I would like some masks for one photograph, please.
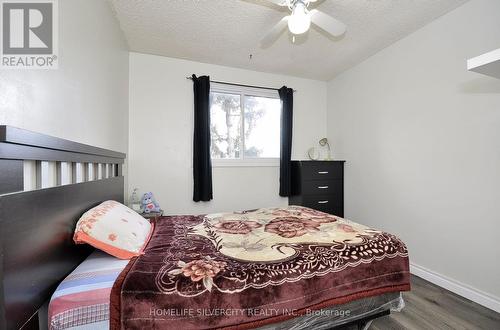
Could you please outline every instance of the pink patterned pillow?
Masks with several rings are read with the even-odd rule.
[[[106,201],[83,214],[77,223],[74,235],[74,243],[81,244],[87,243],[109,254],[121,259],[128,259],[141,254],[152,233],[153,227],[148,221],[134,211],[122,204],[115,201]]]

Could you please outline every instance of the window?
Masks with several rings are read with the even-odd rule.
[[[215,166],[234,165],[278,165],[280,154],[280,126],[281,104],[277,91],[273,91],[213,84],[211,90],[211,156]]]

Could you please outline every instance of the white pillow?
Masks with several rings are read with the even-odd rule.
[[[124,205],[115,201],[109,200],[91,209],[82,215],[77,224],[74,235],[74,243],[81,244],[87,243],[109,254],[121,259],[128,259],[141,254],[152,233],[153,227],[149,222],[137,213]]]

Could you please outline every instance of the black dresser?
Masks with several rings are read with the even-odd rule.
[[[289,198],[289,205],[300,205],[342,217],[344,216],[344,192],[343,185],[344,161],[292,161],[292,194]]]

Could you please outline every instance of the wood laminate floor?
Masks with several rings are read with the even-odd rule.
[[[412,276],[412,291],[403,294],[406,305],[402,312],[395,312],[388,316],[382,317],[374,321],[369,329],[374,330],[411,329],[440,329],[477,329],[500,330],[500,314],[479,305],[471,301],[435,285],[416,276]]]

